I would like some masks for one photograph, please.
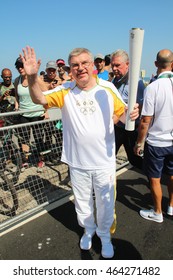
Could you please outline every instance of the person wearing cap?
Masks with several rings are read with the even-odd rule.
[[[65,65],[65,61],[64,60],[60,58],[61,59],[57,59],[56,61],[57,67],[61,67]]]
[[[39,60],[37,61],[34,49],[27,46],[23,51],[24,56],[21,56],[28,77],[30,92],[33,102],[44,105],[45,108],[57,107],[61,108],[63,125],[63,148],[61,160],[69,165],[71,181],[75,199],[75,207],[78,221],[80,226],[84,228],[84,233],[80,240],[80,248],[83,250],[89,250],[92,246],[92,238],[96,232],[101,241],[101,255],[105,258],[112,258],[114,255],[114,250],[111,238],[111,232],[115,231],[114,211],[115,201],[115,191],[114,186],[116,169],[114,127],[114,122],[120,119],[125,121],[126,115],[126,109],[125,104],[117,90],[110,82],[98,78],[93,75],[94,63],[92,54],[87,48],[77,48],[71,51],[68,60],[74,79],[74,81],[66,83],[44,94],[42,92],[39,86],[37,77],[39,68]],[[130,115],[133,120],[137,118],[139,114],[137,103]],[[94,210],[93,189],[95,194],[96,210],[96,219]]]
[[[94,58],[94,63],[97,70],[97,76],[102,79],[104,80],[108,80],[109,78],[109,73],[106,69],[105,71],[105,59],[103,55],[101,54],[97,54]]]
[[[58,67],[57,66],[56,61],[48,61],[46,65],[45,73],[44,74],[39,76],[39,77],[41,80],[40,87],[42,90],[44,92],[48,90],[50,90],[62,84],[60,77],[57,75],[57,71]],[[47,147],[47,149],[50,149],[50,147],[52,144],[52,134],[54,130],[54,126],[52,122],[49,122],[49,125],[45,125],[44,129],[45,147]],[[46,118],[49,118],[50,120],[54,119],[55,112],[54,108],[50,108],[46,113]],[[44,157],[41,157],[41,161],[44,166]],[[62,143],[59,143],[60,146],[62,146]]]
[[[18,110],[33,110],[33,112],[25,112],[18,116],[18,123],[22,124],[30,122],[40,121],[46,118],[45,111],[46,111],[42,105],[35,104],[31,99],[28,84],[28,79],[22,61],[19,56],[15,62],[15,66],[19,73],[19,76],[15,79],[14,83],[15,89],[15,98],[16,96],[15,109]],[[22,164],[22,172],[28,167],[28,158],[27,154],[29,150],[28,142],[30,142],[31,130],[30,126],[24,126],[21,128],[19,128],[19,134],[23,136],[18,139],[18,141],[22,156],[23,163]],[[32,126],[32,129],[35,142],[36,143],[38,160],[37,167],[38,167],[37,171],[41,173],[44,163],[40,158],[39,153],[44,150],[43,132],[40,128],[39,124],[35,124],[37,125]],[[38,77],[39,86],[44,90],[41,86],[42,82]]]
[[[42,82],[42,87],[45,91],[48,90],[52,89],[61,84],[61,81],[57,74],[57,65],[55,61],[48,61],[46,65],[45,73],[46,72],[44,75],[40,75],[41,80],[42,78],[43,84]]]
[[[72,75],[72,73],[70,67],[71,66],[66,65],[64,66],[63,67],[64,71],[68,74],[67,78],[69,78],[65,81],[73,81],[74,79]]]
[[[59,77],[61,81],[60,85],[61,84],[62,84],[68,81],[72,81],[72,78],[69,74],[71,71],[70,72],[70,67],[66,65],[64,60],[60,58],[56,60],[58,75],[59,73]],[[62,180],[60,184],[63,185],[63,184],[67,184],[70,180],[69,167],[66,168],[68,168],[67,175],[64,179],[65,180]],[[62,126],[62,132],[63,130],[63,124]],[[68,73],[68,76],[67,74]],[[62,125],[62,122],[61,123]]]
[[[61,85],[62,84],[67,81],[70,81],[71,79],[72,78],[68,75],[67,74],[69,71],[70,73],[70,67],[69,67],[65,65],[65,61],[62,59],[58,59],[56,60],[58,75],[59,73],[59,77],[61,81]]]

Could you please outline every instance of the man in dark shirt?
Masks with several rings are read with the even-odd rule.
[[[119,49],[111,54],[111,65],[114,76],[114,78],[112,82],[118,90],[121,95],[122,98],[126,104],[128,104],[129,84],[129,58],[127,53],[123,50]],[[137,137],[137,130],[138,126],[139,118],[138,118],[135,123],[135,130],[133,131],[129,131],[125,130],[125,125],[121,122],[119,122],[114,126],[115,130],[116,152],[116,154],[117,154],[121,146],[123,145],[125,149],[129,162],[134,166],[140,169],[142,169],[143,165],[143,159],[140,157],[134,154],[133,148],[134,148]],[[137,98],[136,102],[139,103],[140,108],[142,108],[143,98],[143,92],[145,87],[142,80],[139,80],[138,84],[137,97]]]

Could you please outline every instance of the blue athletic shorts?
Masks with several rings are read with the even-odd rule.
[[[145,142],[144,153],[144,168],[145,172],[149,179],[150,178],[161,178],[162,173],[164,173],[168,175],[173,175],[173,145],[168,147],[157,147],[149,145],[146,143]]]

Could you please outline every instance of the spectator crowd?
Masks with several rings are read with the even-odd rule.
[[[135,127],[133,131],[126,131],[125,126],[125,119],[128,106],[129,94],[129,56],[125,50],[118,49],[111,53],[104,55],[100,53],[93,56],[89,50],[82,48],[75,49],[69,54],[68,65],[63,58],[48,61],[44,71],[39,71],[40,61],[36,61],[35,51],[28,46],[14,63],[20,75],[12,82],[12,71],[5,67],[1,72],[2,82],[0,86],[0,108],[6,107],[10,110],[27,110],[33,112],[26,112],[19,115],[18,123],[38,122],[33,133],[38,152],[38,160],[37,166],[39,171],[44,168],[44,161],[39,155],[46,148],[42,137],[43,133],[38,134],[39,121],[49,118],[49,108],[58,107],[62,112],[63,134],[63,142],[62,161],[68,165],[75,199],[75,207],[79,223],[84,229],[84,233],[80,241],[80,249],[89,250],[92,245],[92,238],[95,233],[100,237],[102,245],[102,257],[111,259],[114,255],[114,249],[111,242],[111,234],[116,228],[115,202],[116,196],[116,190],[115,159],[119,149],[123,145],[129,161],[134,167],[145,173],[149,182],[153,203],[153,209],[142,209],[139,213],[142,218],[159,223],[163,223],[162,204],[162,192],[161,179],[164,172],[168,177],[167,187],[169,196],[167,214],[173,217],[173,71],[173,54],[171,50],[165,49],[159,51],[156,55],[155,65],[157,70],[154,79],[146,86],[141,78],[139,78],[136,95],[136,103],[130,116],[135,122]],[[25,136],[19,144],[23,158],[23,169],[27,168],[27,158],[23,146],[28,140],[30,136],[30,128],[26,125]],[[95,221],[93,205],[93,190],[96,198],[97,221]]]

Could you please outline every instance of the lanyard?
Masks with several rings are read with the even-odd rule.
[[[173,78],[173,74],[171,73],[164,73],[166,74],[162,74],[162,75],[158,77],[158,79],[161,78]]]
[[[173,78],[173,74],[171,73],[164,73],[166,74],[162,74],[162,75],[158,77],[158,79],[161,78],[169,78],[171,82],[172,86],[172,93],[173,91],[173,82],[171,78]]]

